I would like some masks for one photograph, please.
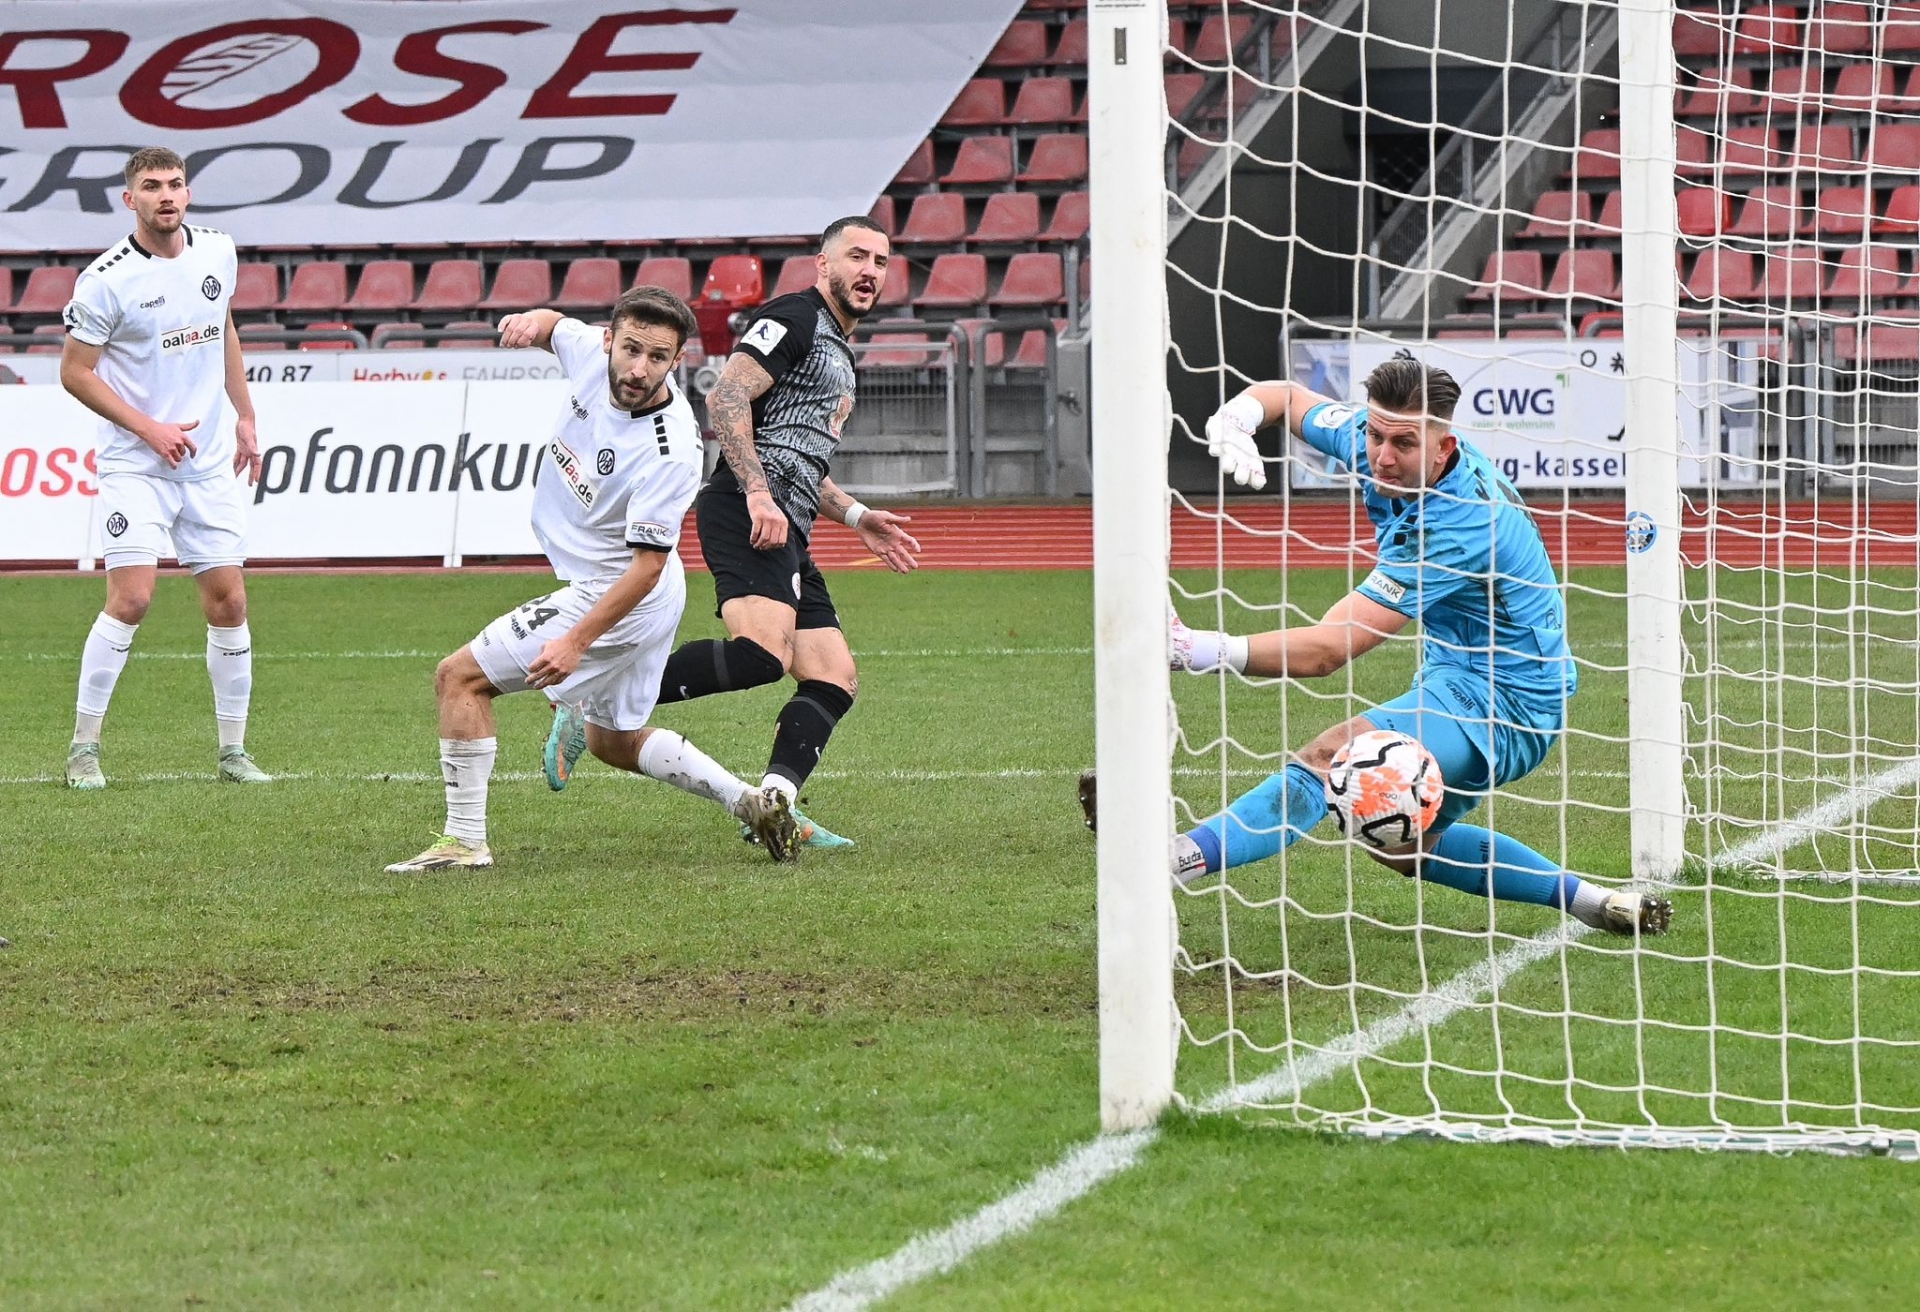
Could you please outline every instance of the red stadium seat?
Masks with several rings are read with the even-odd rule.
[[[1719,57],[1728,43],[1728,35],[1716,11],[1710,8],[1700,9],[1682,9],[1675,17],[1672,37],[1675,54],[1683,58]]]
[[[1049,225],[1041,239],[1050,242],[1075,242],[1085,238],[1089,229],[1090,218],[1089,195],[1085,192],[1069,192],[1060,196],[1055,205]]]
[[[1874,23],[1865,3],[1837,3],[1827,0],[1819,8],[1809,25],[1806,42],[1809,50],[1837,55],[1870,53],[1874,46]]]
[[[1584,192],[1557,190],[1542,193],[1535,204],[1528,224],[1515,235],[1524,238],[1540,238],[1565,241],[1576,235],[1584,235],[1592,226],[1592,196]]]
[[[930,334],[923,332],[875,333],[869,340],[870,348],[857,354],[857,363],[863,368],[913,368],[926,367],[935,357],[935,352],[925,348],[931,341]]]
[[[1868,168],[1877,173],[1920,173],[1920,125],[1881,123],[1873,128],[1866,154]]]
[[[1013,179],[1015,165],[1013,140],[1007,137],[995,136],[975,136],[962,140],[953,168],[940,178],[941,185],[996,185],[1010,183]]]
[[[30,355],[57,355],[63,353],[66,330],[63,324],[49,324],[35,327],[30,337],[30,344],[26,346],[25,352]]]
[[[1920,323],[1892,323],[1876,322],[1868,325],[1864,343],[1860,343],[1855,328],[1844,327],[1836,333],[1836,346],[1842,358],[1850,361],[1864,359],[1871,363],[1912,363],[1920,360]]]
[[[1075,133],[1043,135],[1036,141],[1026,169],[1017,177],[1020,184],[1080,184],[1086,181],[1088,169],[1088,137]]]
[[[983,63],[983,68],[1021,68],[1046,62],[1048,50],[1048,27],[1043,21],[1017,19],[1010,23]]]
[[[1714,172],[1714,143],[1703,131],[1689,127],[1681,126],[1676,128],[1675,138],[1677,171],[1683,175],[1696,175]]]
[[[1174,121],[1180,118],[1204,88],[1207,80],[1205,74],[1192,72],[1175,72],[1167,74],[1164,80],[1168,114]]]
[[[1685,297],[1696,301],[1707,302],[1717,300],[1753,300],[1757,295],[1754,278],[1754,256],[1752,252],[1723,247],[1709,248],[1700,255],[1684,285]]]
[[[304,351],[327,350],[347,350],[356,349],[356,344],[349,340],[302,340],[297,348]],[[339,321],[309,323],[304,330],[308,333],[316,333],[351,329],[352,325]]]
[[[1676,115],[1683,117],[1733,118],[1758,112],[1761,98],[1754,92],[1754,69],[1744,66],[1730,68],[1716,65],[1702,72],[1694,88],[1676,93]]]
[[[1595,129],[1584,134],[1574,161],[1574,172],[1580,180],[1612,179],[1621,177],[1620,150],[1620,132],[1612,129]]]
[[[958,193],[933,193],[916,197],[899,237],[900,245],[928,244],[950,246],[962,240],[967,230],[965,198]]]
[[[1020,369],[1043,369],[1047,363],[1049,340],[1057,335],[1064,327],[1065,321],[1056,319],[1054,330],[1038,329],[1029,330],[1022,335],[1016,351],[1006,362],[1007,368]]]
[[[1816,206],[1803,228],[1803,232],[1828,237],[1857,237],[1869,230],[1874,220],[1874,194],[1871,189],[1860,187],[1836,187],[1824,189],[1819,193]]]
[[[1083,66],[1088,63],[1088,21],[1084,19],[1073,19],[1063,26],[1049,62],[1060,65]]]
[[[817,279],[816,257],[812,255],[790,256],[782,262],[780,273],[772,293],[774,297],[787,295],[803,291],[814,285]],[[888,283],[890,287],[897,272],[903,276],[906,272],[905,260],[896,260],[890,265]]]
[[[1469,302],[1491,301],[1497,296],[1506,302],[1532,300],[1540,295],[1545,281],[1543,257],[1539,251],[1507,251],[1495,251],[1488,257],[1479,284],[1469,291],[1463,299]]]
[[[1724,134],[1720,159],[1721,166],[1727,174],[1743,174],[1773,171],[1782,167],[1778,130],[1765,127],[1733,127]]]
[[[876,309],[886,311],[899,310],[910,317],[909,307],[913,277],[913,266],[905,257],[890,260],[880,295],[876,301]]]
[[[1791,167],[1796,173],[1851,173],[1860,171],[1862,166],[1855,152],[1852,129],[1845,126],[1804,126],[1797,135]]]
[[[1778,305],[1794,301],[1818,300],[1827,282],[1827,274],[1817,251],[1795,250],[1770,257],[1767,261],[1761,287],[1761,295],[1768,303]]]
[[[1920,51],[1920,4],[1894,3],[1889,5],[1883,19],[1883,50],[1889,53]],[[1916,70],[1916,77],[1920,77],[1920,70]]]
[[[683,257],[654,257],[642,261],[636,272],[632,286],[656,285],[664,288],[684,300],[691,300],[693,295],[691,262]]]
[[[623,291],[619,261],[611,257],[584,257],[573,260],[569,265],[558,294],[551,301],[552,307],[563,310],[589,310],[608,311]]]
[[[1219,13],[1213,13],[1202,21],[1190,58],[1197,64],[1223,69],[1228,63],[1231,50],[1239,46],[1251,31],[1253,18],[1242,13],[1225,20]]]
[[[996,307],[1045,307],[1063,303],[1065,298],[1063,269],[1060,255],[1053,252],[1028,252],[1012,256],[999,287],[989,299],[989,304]]]
[[[307,313],[326,313],[343,310],[347,299],[347,276],[345,264],[335,261],[307,261],[296,266],[289,283],[286,295],[277,308],[283,311]]]
[[[0,266],[0,311],[4,311],[10,306],[12,299],[13,271],[8,267]]]
[[[1039,196],[1029,192],[1016,193],[1000,193],[989,197],[980,222],[965,239],[970,242],[995,243],[1023,243],[1037,240],[1040,232]]]
[[[939,121],[941,127],[997,126],[1004,122],[1006,108],[1004,83],[996,78],[975,78],[966,83],[952,104]]]
[[[1735,27],[1732,50],[1734,54],[1768,54],[1777,57],[1791,57],[1802,48],[1802,34],[1799,8],[1786,4],[1764,4],[1747,7],[1739,16]]]
[[[1546,290],[1547,295],[1590,300],[1618,300],[1612,252],[1595,249],[1575,249],[1559,255]]]
[[[1896,78],[1893,66],[1885,63],[1861,63],[1842,67],[1829,103],[1833,109],[1860,112],[1870,112],[1896,99]]]
[[[1016,126],[1051,125],[1071,122],[1074,118],[1074,93],[1071,81],[1063,77],[1040,77],[1024,80],[1006,120]]]
[[[401,310],[411,305],[415,295],[414,273],[411,263],[405,260],[375,260],[362,266],[358,282],[346,309],[360,313]]]
[[[257,335],[265,333],[280,333],[286,331],[280,324],[252,324],[244,323],[237,326],[243,349],[247,353],[267,351],[284,351],[291,349],[284,340],[267,341],[254,339]]]
[[[890,240],[897,234],[898,228],[895,199],[891,196],[881,195],[875,202],[869,213],[869,217]]]
[[[935,164],[933,142],[927,138],[917,145],[902,166],[889,186],[893,188],[923,186],[933,183],[937,175]]]
[[[745,308],[757,305],[765,299],[764,267],[760,258],[750,255],[733,254],[717,257],[709,267],[700,294],[701,304],[723,303],[732,308]]]
[[[1621,191],[1608,192],[1601,204],[1598,217],[1593,226],[1593,230],[1596,234],[1608,236],[1618,236],[1622,230],[1623,208],[1623,199]]]
[[[438,312],[470,312],[479,304],[483,289],[483,274],[479,261],[468,259],[443,259],[432,262],[412,308],[417,311]],[[545,296],[536,300],[522,303],[513,308],[523,309],[545,304]]]
[[[1688,186],[1680,189],[1677,198],[1677,212],[1678,230],[1682,236],[1715,237],[1732,224],[1732,200],[1730,196],[1713,188]]]
[[[1891,233],[1920,234],[1920,185],[1908,185],[1895,188],[1889,200],[1886,210],[1878,217],[1873,226],[1875,233]]]
[[[1909,295],[1912,280],[1901,271],[1899,248],[1886,245],[1850,246],[1842,252],[1838,267],[1826,292],[1830,299],[1851,301]]]
[[[249,313],[270,310],[280,299],[280,280],[278,266],[265,262],[240,263],[237,268],[235,286],[230,308],[236,313]],[[0,286],[0,307],[4,306],[5,288]]]
[[[449,328],[487,329],[487,336],[441,338],[435,345],[439,348],[450,349],[486,349],[498,347],[498,340],[494,325],[487,321],[452,321],[445,326]]]
[[[1813,63],[1776,69],[1761,100],[1763,109],[1776,120],[1785,119],[1790,121],[1804,114],[1817,116],[1826,99],[1825,80],[1827,69],[1823,63]]]
[[[1750,192],[1733,227],[1728,230],[1732,235],[1756,237],[1766,239],[1783,239],[1791,235],[1796,228],[1799,199],[1797,188],[1789,186],[1760,187]]]
[[[983,304],[987,297],[987,270],[985,257],[975,254],[950,254],[938,255],[931,269],[927,285],[919,295],[912,298],[913,305],[920,308],[949,309],[964,309]]]
[[[31,270],[17,302],[13,307],[13,313],[28,315],[56,315],[61,313],[72,297],[79,270],[73,267],[57,265],[41,265]]]
[[[553,295],[551,266],[545,258],[516,258],[502,261],[496,272],[490,295],[476,307],[485,310],[510,312],[547,306]]]

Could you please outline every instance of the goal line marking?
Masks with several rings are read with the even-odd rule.
[[[846,1271],[789,1305],[788,1312],[857,1312],[909,1285],[954,1270],[975,1253],[1029,1230],[1137,1163],[1160,1134],[1157,1125],[1119,1135],[1104,1135],[1071,1148],[1059,1161],[1001,1199],[939,1231],[919,1234],[889,1256]],[[1439,1026],[1517,972],[1590,932],[1589,927],[1569,919],[1476,965],[1394,1013],[1251,1082],[1222,1089],[1197,1105],[1202,1113],[1223,1112],[1250,1102],[1294,1095],[1428,1027]],[[1920,759],[1903,761],[1719,854],[1715,865],[1743,865],[1769,859],[1920,780]]]

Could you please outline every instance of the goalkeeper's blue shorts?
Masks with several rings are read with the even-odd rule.
[[[1484,674],[1458,667],[1426,666],[1419,671],[1409,692],[1365,713],[1377,729],[1404,733],[1423,743],[1438,762],[1447,789],[1433,831],[1445,828],[1476,808],[1491,789],[1525,777],[1542,763],[1564,727],[1564,702],[1499,695]]]

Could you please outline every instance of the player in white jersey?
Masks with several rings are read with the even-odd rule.
[[[169,149],[145,148],[128,158],[123,203],[135,214],[135,231],[82,272],[63,315],[67,331],[60,370],[62,385],[101,420],[98,432],[99,506],[105,538],[108,598],[83,647],[75,729],[65,771],[69,787],[104,788],[100,759],[101,724],[154,590],[158,561],[170,553],[193,571],[208,626],[206,651],[218,733],[218,778],[228,782],[269,783],[244,746],[252,680],[252,651],[242,570],[250,485],[260,474],[255,418],[229,306],[237,273],[235,243],[224,233],[183,222],[191,196],[182,159]],[[223,402],[230,403],[236,419],[226,422]]]
[[[797,838],[790,810],[779,794],[752,790],[675,732],[646,726],[685,603],[684,571],[675,549],[702,472],[702,438],[691,408],[670,376],[697,324],[685,303],[661,287],[640,287],[621,296],[604,331],[545,309],[510,315],[499,323],[502,346],[547,348],[558,357],[571,391],[541,461],[532,516],[534,532],[564,586],[495,619],[470,643],[443,660],[435,673],[447,818],[443,835],[419,856],[387,867],[394,874],[492,865],[486,830],[486,792],[496,753],[493,697],[538,688],[556,704],[557,719],[578,719],[584,748],[611,766],[664,781],[723,806],[750,825],[774,855],[790,860]]]

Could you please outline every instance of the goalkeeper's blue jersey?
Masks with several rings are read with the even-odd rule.
[[[1564,600],[1541,536],[1516,489],[1484,455],[1462,438],[1452,465],[1437,483],[1417,495],[1391,496],[1374,481],[1365,446],[1366,408],[1326,402],[1309,409],[1301,425],[1306,442],[1349,468],[1358,478],[1377,541],[1378,563],[1357,589],[1375,602],[1420,621],[1423,629],[1422,667],[1465,667],[1499,693],[1538,705],[1541,720],[1557,723],[1577,685],[1577,671],[1568,649]]]

